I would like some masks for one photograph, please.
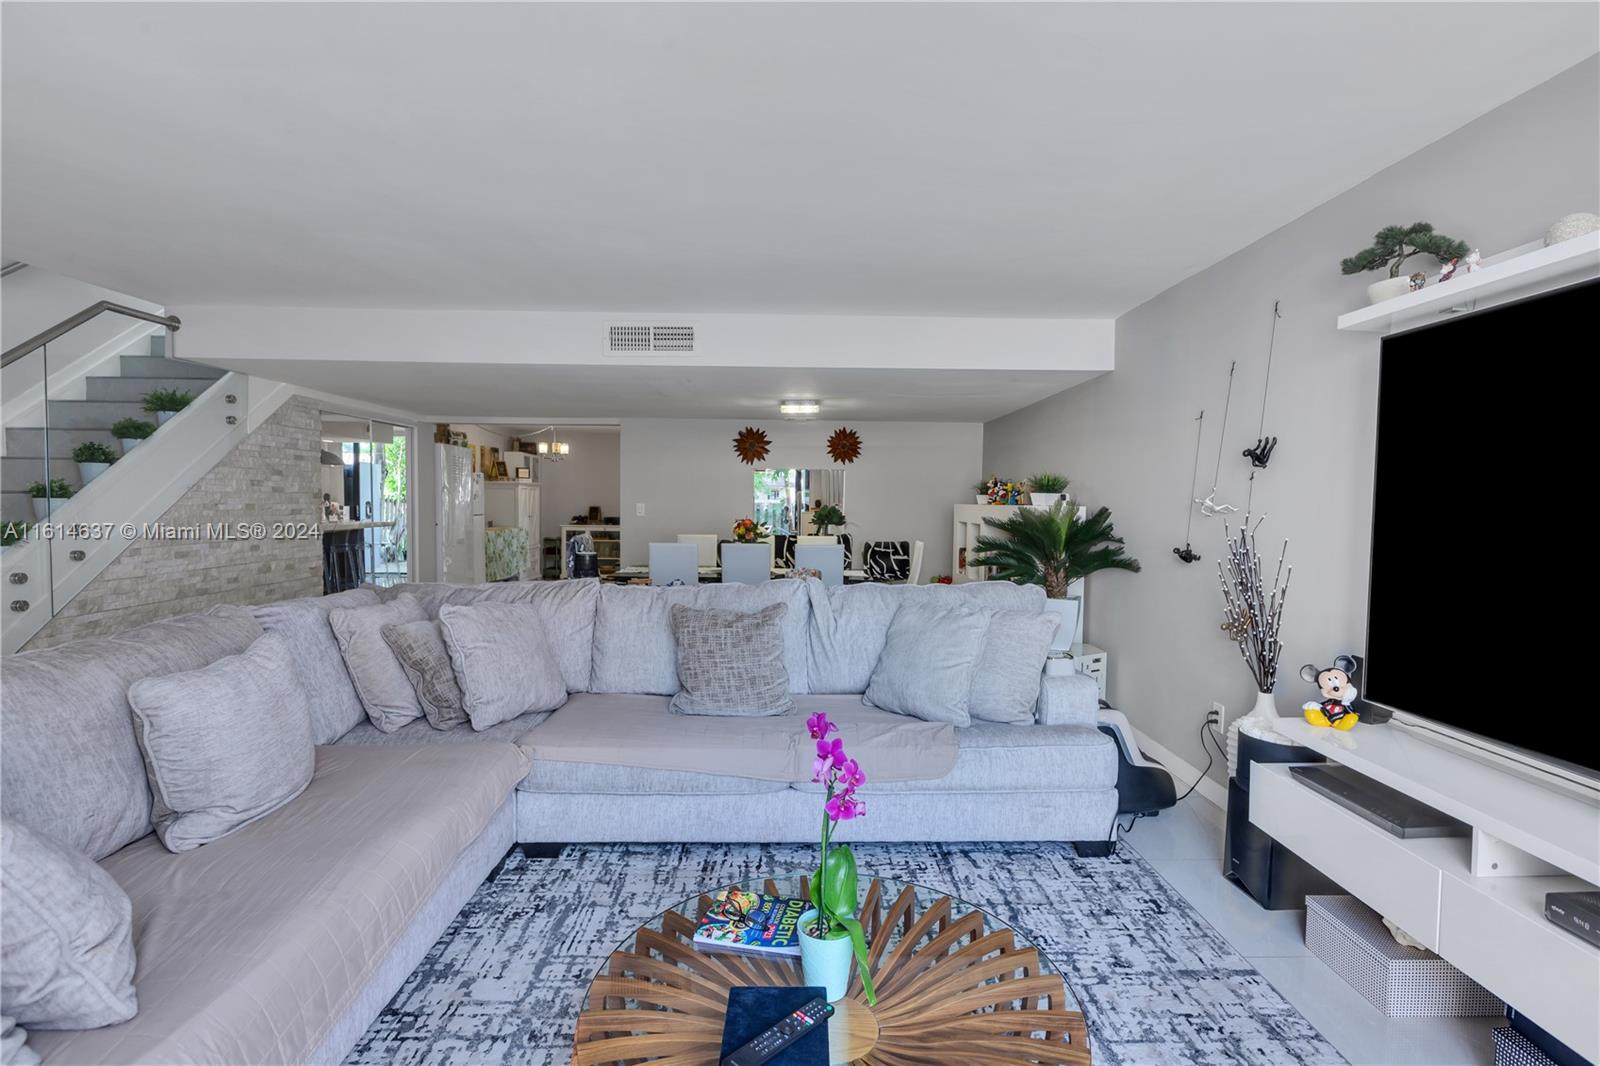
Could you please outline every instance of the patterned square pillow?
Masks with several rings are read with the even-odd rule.
[[[779,602],[752,613],[719,608],[697,608],[675,603],[669,612],[676,645],[680,691],[672,698],[671,709],[676,714],[726,716],[767,716],[787,713],[793,705],[784,657],[783,622],[789,605]]]
[[[429,724],[437,729],[449,729],[468,721],[462,695],[439,624],[433,620],[391,623],[381,627],[382,638],[388,644],[413,687]]]

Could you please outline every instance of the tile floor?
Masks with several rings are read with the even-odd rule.
[[[1355,1066],[1487,1066],[1494,1062],[1490,1029],[1503,1022],[1496,1018],[1393,1020],[1386,1018],[1307,950],[1304,944],[1304,911],[1266,911],[1220,873],[1223,832],[1223,811],[1198,796],[1193,796],[1154,819],[1140,819],[1125,839],[1244,956]]]

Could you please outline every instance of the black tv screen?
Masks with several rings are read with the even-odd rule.
[[[1367,648],[1362,696],[1377,703],[1600,774],[1593,716],[1580,709],[1600,697],[1580,666],[1593,652],[1584,635],[1593,609],[1589,517],[1596,508],[1594,380],[1600,281],[1594,281],[1383,339],[1381,352]]]

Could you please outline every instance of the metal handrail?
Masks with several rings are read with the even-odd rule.
[[[182,326],[178,316],[162,316],[108,301],[99,301],[33,337],[5,351],[0,357],[0,369],[104,313],[113,312],[163,326],[175,332]]]

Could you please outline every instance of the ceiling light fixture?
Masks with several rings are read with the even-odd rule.
[[[788,399],[780,402],[779,407],[780,415],[786,418],[795,419],[803,419],[814,418],[820,414],[821,408],[820,402],[816,400]]]
[[[539,439],[532,442],[532,451],[536,459],[545,459],[553,461],[558,461],[570,454],[570,447],[569,443],[555,439],[556,426],[547,426],[534,431],[534,436],[550,433],[550,439]]]

